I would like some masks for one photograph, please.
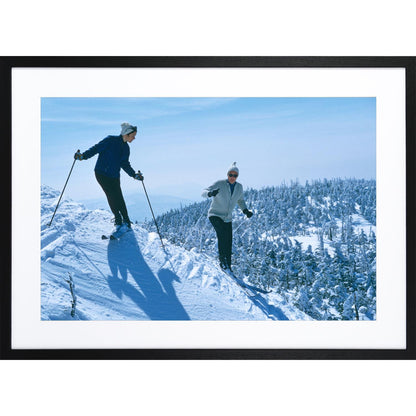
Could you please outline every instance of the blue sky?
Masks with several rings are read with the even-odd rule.
[[[42,143],[41,182],[60,190],[64,184],[77,149],[84,151],[108,135],[120,133],[120,124],[125,121],[138,126],[137,138],[130,146],[130,162],[135,170],[139,169],[144,173],[146,187],[154,194],[164,194],[198,200],[202,189],[218,179],[225,178],[228,168],[235,160],[240,170],[239,181],[246,187],[258,188],[298,180],[302,183],[306,180],[338,177],[376,178],[376,99],[371,97],[355,98],[277,98],[42,98],[41,113],[41,137]],[[77,162],[66,192],[73,199],[82,200],[104,196],[93,175],[96,157],[85,161]],[[122,171],[122,187],[125,192],[135,191],[139,185]]]

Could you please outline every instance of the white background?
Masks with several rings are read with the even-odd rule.
[[[12,208],[13,224],[12,348],[316,348],[382,348],[387,349],[406,348],[405,321],[405,188],[405,85],[404,70],[400,68],[328,69],[317,68],[213,69],[63,69],[18,68],[13,70],[12,138],[13,142],[13,193]],[[39,206],[40,172],[40,103],[43,96],[144,96],[249,97],[253,96],[312,97],[376,97],[377,168],[377,320],[372,322],[216,322],[70,322],[66,321],[42,322],[39,318],[41,292],[39,232],[40,226]],[[30,183],[26,176],[21,174],[30,164],[32,173]],[[21,253],[25,253],[25,261],[21,262]]]
[[[414,39],[414,15],[411,1],[398,0],[394,2],[357,0],[334,2],[329,0],[259,1],[213,1],[206,3],[191,1],[118,1],[116,7],[114,2],[77,0],[72,2],[8,0],[2,3],[0,13],[0,55],[250,55],[383,56],[416,55]],[[249,415],[267,413],[290,415],[342,415],[392,414],[409,415],[414,413],[414,381],[416,366],[414,362],[378,361],[286,361],[124,362],[22,361],[0,363],[0,407],[3,414],[82,415],[130,415],[134,414],[157,415],[168,414],[195,415],[230,414]]]

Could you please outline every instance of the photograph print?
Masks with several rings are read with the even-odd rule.
[[[376,97],[95,97],[41,97],[41,321],[375,321],[377,317],[376,234]]]

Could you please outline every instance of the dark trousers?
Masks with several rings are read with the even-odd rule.
[[[112,178],[101,174],[97,172],[95,172],[96,179],[102,188],[107,198],[107,200],[111,210],[115,217],[115,224],[118,225],[122,224],[123,221],[130,222],[126,206],[123,195],[121,189],[120,182],[120,178]]]
[[[210,216],[209,219],[215,230],[217,235],[218,242],[218,246],[219,258],[221,265],[231,266],[232,242],[232,222],[225,222],[220,218],[216,216]]]

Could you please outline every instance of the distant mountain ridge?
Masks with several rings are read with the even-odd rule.
[[[130,218],[133,222],[137,222],[141,223],[147,219],[151,219],[152,215],[145,194],[139,187],[139,191],[135,193],[125,193],[124,197]],[[174,196],[157,194],[151,194],[149,197],[154,211],[157,215],[182,206],[192,203],[193,201],[189,199]],[[84,204],[89,209],[103,209],[107,210],[109,209],[107,201],[103,193],[103,197],[83,200],[79,201]]]

